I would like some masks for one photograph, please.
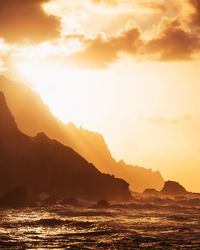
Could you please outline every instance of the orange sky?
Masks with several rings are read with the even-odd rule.
[[[53,1],[43,0],[32,1],[18,0],[8,0],[0,4],[0,66],[1,72],[13,78],[22,79],[39,92],[44,100],[50,107],[53,113],[65,122],[72,121],[87,128],[101,132],[104,136],[114,156],[118,159],[123,158],[126,162],[142,165],[148,168],[159,169],[166,179],[178,180],[190,190],[200,192],[200,131],[199,69],[200,35],[200,2],[196,0],[97,0],[57,0]]]

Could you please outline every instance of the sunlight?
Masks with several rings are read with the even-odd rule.
[[[16,69],[23,78],[23,82],[28,83],[35,91],[39,93],[42,99],[49,107],[53,114],[65,123],[72,121],[78,126],[82,126],[91,130],[102,132],[113,130],[109,123],[105,123],[105,120],[113,121],[114,117],[118,117],[122,107],[120,94],[122,94],[120,82],[124,76],[121,74],[116,78],[114,70],[105,71],[72,69],[61,63],[51,62],[24,61],[23,63],[19,63],[16,65]]]
[[[97,90],[101,85],[99,84],[101,80],[100,73],[92,71],[68,69],[66,65],[61,64],[57,63],[45,62],[38,62],[25,62],[17,64],[16,69],[26,82],[28,81],[33,87],[41,96],[44,101],[50,108],[54,115],[56,115],[60,119],[65,122],[72,121],[79,125],[91,122],[91,111],[95,113],[94,107],[90,104],[95,102],[95,97],[94,93],[100,92]],[[102,104],[99,101],[99,106]],[[96,108],[98,105],[98,103],[96,103]]]
[[[55,81],[55,77],[59,76],[58,75],[63,78],[63,70],[60,64],[56,63],[36,62],[31,62],[33,61],[29,62],[25,62],[17,64],[16,68],[23,77],[26,78],[33,83],[38,84],[42,82],[46,82],[50,83]]]

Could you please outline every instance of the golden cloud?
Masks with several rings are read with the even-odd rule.
[[[118,0],[90,0],[93,2],[91,3],[100,4],[104,4],[111,5],[116,6],[114,5],[118,4]]]
[[[155,37],[146,43],[144,47],[143,48],[143,53],[149,55],[153,59],[165,61],[185,60],[189,60],[193,59],[194,54],[199,51],[200,47],[200,40],[197,34],[194,33],[189,30],[185,30],[181,25],[181,24],[178,20],[174,19],[166,25],[164,29],[160,31],[160,33]]]
[[[101,36],[95,37],[97,38],[86,40],[86,50],[76,53],[70,57],[70,60],[83,67],[96,68],[102,68],[106,67],[111,63],[115,61],[120,57],[119,53],[132,54],[137,54],[137,51],[141,44],[140,33],[137,28],[132,28],[114,37],[109,38],[105,38]]]
[[[150,1],[146,2],[143,2],[141,3],[141,7],[152,9],[154,11],[164,12],[167,11],[167,8],[165,4],[155,1],[152,2]]]
[[[200,27],[200,1],[198,0],[189,0],[189,2],[192,6],[194,9],[194,13],[192,15],[192,25]]]
[[[200,26],[200,0],[188,0],[187,2],[183,0],[183,7],[187,7],[188,11],[187,15],[178,12],[176,17],[171,18],[163,17],[158,25],[155,33],[152,38],[148,40],[142,39],[143,34],[139,28],[134,28],[123,32],[118,36],[114,36],[110,38],[104,38],[98,37],[92,40],[90,38],[86,43],[86,47],[84,51],[76,53],[72,56],[72,60],[74,60],[80,65],[84,67],[101,68],[106,67],[113,62],[119,59],[120,56],[126,54],[136,59],[138,58],[145,60],[175,61],[191,60],[197,57],[200,52],[200,34],[194,30]],[[146,7],[156,8],[160,7],[160,11],[166,11],[165,7],[157,2],[156,1],[154,6],[152,1]]]
[[[2,37],[8,42],[19,42],[26,41],[35,42],[39,42],[57,37],[59,36],[59,23],[58,19],[52,16],[47,15],[42,9],[41,5],[49,1],[46,0],[8,0],[4,1],[1,1],[0,6],[0,37]]]
[[[155,10],[155,16],[150,16],[152,25],[146,24],[149,30],[145,30],[145,25],[146,19],[141,21],[144,23],[137,23],[134,18],[134,13],[130,18],[130,11],[127,20],[123,22],[123,27],[119,27],[122,23],[113,18],[116,22],[112,24],[114,28],[115,32],[111,31],[111,24],[107,29],[104,26],[105,31],[100,27],[99,22],[96,25],[97,29],[95,34],[87,18],[87,14],[94,18],[94,13],[91,14],[92,6],[99,4],[103,4],[101,11],[109,4],[109,9],[116,9],[116,5],[126,4],[126,8],[133,8],[129,1],[125,0],[88,0],[89,6],[81,1],[77,1],[78,7],[69,0],[72,4],[70,8],[61,0],[57,0],[57,4],[64,3],[66,13],[62,11],[61,4],[59,11],[61,11],[62,15],[55,14],[56,17],[50,16],[43,12],[41,5],[50,1],[46,0],[26,1],[24,0],[8,0],[0,5],[0,36],[4,37],[8,41],[14,42],[28,39],[34,42],[42,41],[56,37],[59,38],[59,22],[64,18],[66,23],[71,25],[75,22],[75,26],[79,26],[79,21],[81,28],[73,32],[73,29],[68,31],[62,38],[52,41],[48,41],[48,46],[41,46],[38,48],[50,48],[53,52],[46,53],[48,58],[59,60],[65,60],[84,68],[105,68],[125,55],[127,55],[133,58],[148,61],[152,60],[169,61],[191,60],[198,58],[200,51],[200,37],[199,33],[200,23],[200,0],[177,0],[173,5],[171,0],[165,5],[166,2],[162,0],[150,1],[143,0],[139,1],[135,1],[135,4],[145,9]],[[71,52],[64,53],[65,48],[68,44],[73,48]],[[76,12],[78,8],[79,15],[74,17],[72,11]],[[151,37],[143,35],[150,31]],[[126,25],[132,22],[132,26]],[[53,8],[50,13],[53,15]],[[68,15],[71,15],[69,19],[67,20]],[[72,46],[72,42],[77,46]],[[23,54],[23,50],[18,50]],[[85,13],[81,12],[80,7]],[[95,35],[99,33],[104,35]],[[170,10],[170,2],[172,6]],[[106,12],[108,16],[110,12]],[[107,24],[103,22],[103,26]],[[86,27],[81,22],[85,23]],[[118,17],[119,21],[121,16]]]

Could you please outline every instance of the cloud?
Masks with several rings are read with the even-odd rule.
[[[189,30],[185,30],[181,25],[179,21],[175,19],[176,20],[171,20],[159,34],[149,41],[148,41],[143,49],[144,49],[144,53],[148,54],[148,55],[152,56],[153,59],[165,61],[170,61],[189,60],[193,59],[194,54],[199,51],[200,47],[200,39],[198,35]]]
[[[23,41],[32,43],[48,41],[48,46],[41,46],[46,51],[46,47],[50,48],[47,58],[53,57],[59,60],[65,60],[83,68],[105,68],[119,59],[123,56],[130,56],[133,60],[148,61],[178,61],[192,60],[200,57],[200,0],[178,0],[174,1],[156,0],[153,1],[141,0],[130,1],[126,0],[89,0],[85,1],[59,0],[52,2],[49,0],[7,0],[0,4],[0,37],[4,37],[7,42],[21,42],[21,47],[23,47]],[[44,12],[41,6],[46,3],[50,3],[49,7],[49,11]],[[70,49],[63,52],[68,44],[70,44]],[[19,53],[23,53],[23,49],[18,49]],[[63,28],[60,36],[59,27]],[[57,38],[52,41],[51,38]],[[132,22],[132,26],[128,25]],[[142,14],[137,16],[138,13]]]
[[[129,9],[130,12],[136,10],[137,10],[137,12],[143,11],[147,9],[149,9],[155,12],[160,12],[162,13],[167,11],[167,6],[165,1],[163,0],[137,0],[133,1],[125,0],[91,0],[89,1],[93,4],[103,5],[107,7],[115,8],[116,10],[116,7],[120,8],[124,8],[125,12],[126,11]]]
[[[189,2],[193,8],[194,10],[194,11],[191,16],[191,21],[192,25],[200,27],[200,1],[198,0],[189,0]]]
[[[143,7],[157,10],[164,11],[166,10],[166,7],[162,0],[138,0],[134,1],[126,0],[90,0],[92,3],[97,4],[104,4],[109,5],[115,7],[116,5],[121,6],[123,5],[131,7],[132,6],[138,6],[136,5]]]
[[[76,53],[70,57],[70,60],[83,67],[90,68],[105,68],[111,63],[119,59],[120,53],[129,54],[133,54],[131,55],[137,54],[137,50],[140,46],[141,41],[140,37],[140,33],[137,28],[133,28],[126,31],[122,32],[118,35],[110,38],[106,38],[100,35],[93,39],[86,40],[86,46],[85,50]]]
[[[82,67],[91,68],[104,68],[108,66],[112,63],[118,60],[122,55],[128,55],[135,59],[151,61],[159,60],[160,61],[179,61],[192,60],[200,51],[200,38],[198,34],[183,29],[178,21],[174,20],[163,29],[159,34],[148,41],[142,40],[142,35],[138,28],[133,28],[127,31],[122,32],[119,36],[115,36],[110,38],[104,38],[99,36],[94,39],[85,40],[85,49],[72,55],[69,59],[77,64]]]
[[[54,38],[59,36],[59,20],[55,17],[46,14],[43,10],[41,5],[47,3],[47,0],[8,0],[4,1],[1,1],[0,6],[0,37],[2,37],[8,42],[20,42],[24,41],[37,42]]]
[[[150,1],[146,2],[142,2],[141,4],[141,7],[152,9],[154,11],[158,11],[162,13],[162,12],[166,12],[167,10],[167,9],[166,5],[158,1]]]
[[[178,2],[177,9],[179,11],[175,17],[171,18],[167,17],[162,17],[161,21],[157,27],[157,34],[150,40],[146,43],[143,49],[144,55],[146,52],[146,58],[153,60],[168,61],[172,61],[191,60],[199,58],[200,54],[200,37],[199,33],[200,25],[200,0],[186,0]]]
[[[93,2],[91,3],[98,4],[104,4],[108,5],[115,6],[118,4],[118,0],[90,0]]]
[[[198,58],[200,53],[200,36],[196,29],[198,27],[200,28],[200,0],[186,0],[177,4],[177,10],[179,11],[175,17],[162,17],[161,20],[157,26],[154,33],[150,39],[145,39],[143,35],[145,33],[139,28],[134,28],[127,31],[123,31],[120,36],[115,36],[103,39],[99,37],[92,40],[87,41],[86,46],[84,51],[75,54],[72,58],[75,61],[80,65],[85,67],[100,68],[106,67],[113,62],[119,59],[122,55],[126,54],[130,56],[134,59],[138,59],[146,61],[181,61],[192,60]],[[162,1],[149,2],[145,1],[141,2],[144,8],[159,8],[162,13],[167,10]],[[110,1],[102,1],[106,3]],[[119,0],[117,4],[121,4]]]
[[[144,117],[140,117],[140,121],[153,123],[158,124],[173,124],[171,125],[185,122],[188,122],[192,120],[192,117],[188,114],[187,114],[181,117],[171,116],[173,115],[168,116],[164,116],[160,115]]]

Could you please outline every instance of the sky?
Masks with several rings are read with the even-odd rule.
[[[194,0],[61,0],[7,0],[0,4],[0,72],[13,79],[23,81],[39,93],[54,115],[66,123],[71,121],[78,125],[103,134],[114,157],[118,160],[123,159],[128,163],[140,165],[155,170],[160,170],[164,178],[178,181],[185,186],[188,190],[200,192],[200,86],[199,82],[200,76],[200,0]]]

